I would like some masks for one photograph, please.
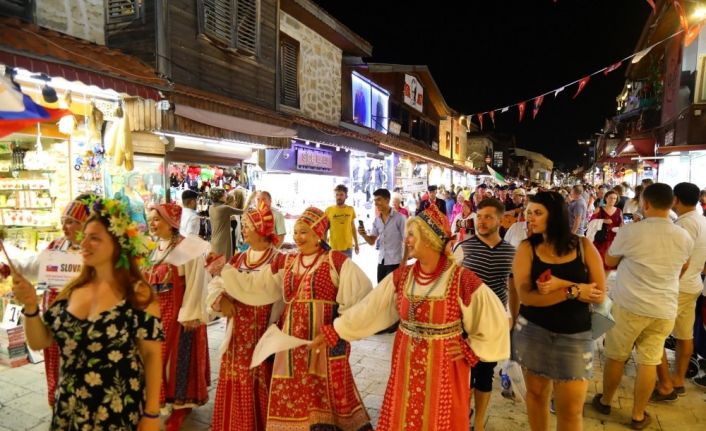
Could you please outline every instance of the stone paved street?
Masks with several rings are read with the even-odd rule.
[[[44,364],[34,364],[15,369],[0,367],[0,431],[48,430],[50,412],[46,402],[46,385],[44,373]],[[379,335],[353,344],[351,364],[358,388],[372,418],[377,422],[389,371],[393,335]],[[688,395],[671,404],[650,404],[648,410],[655,419],[649,430],[679,431],[706,430],[706,394],[689,382],[686,387]],[[635,371],[634,363],[630,361],[610,417],[601,417],[587,405],[585,409],[584,429],[588,431],[629,429],[624,424],[629,422]],[[501,398],[499,381],[496,377],[489,415],[487,431],[515,431],[528,429],[524,405]],[[188,431],[208,430],[213,407],[212,401],[215,395],[215,386],[220,362],[216,352],[224,334],[225,324],[220,321],[209,326],[209,342],[212,370],[211,402],[201,408],[194,410],[184,425],[183,430]],[[365,250],[354,259],[369,271],[373,277],[375,259],[372,250]],[[594,381],[589,385],[588,401],[601,386],[601,359],[596,359]]]

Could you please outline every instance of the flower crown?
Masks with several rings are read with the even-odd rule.
[[[126,203],[116,199],[109,199],[97,197],[93,197],[83,201],[89,208],[92,213],[108,220],[109,224],[108,230],[117,238],[121,248],[121,254],[115,267],[129,269],[130,265],[130,257],[134,258],[139,267],[143,267],[146,263],[146,257],[156,247],[155,242],[139,230],[138,224],[130,218],[128,207]]]

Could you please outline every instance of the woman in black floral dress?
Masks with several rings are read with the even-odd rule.
[[[81,274],[66,287],[40,319],[35,288],[19,274],[13,274],[13,290],[18,301],[24,305],[25,329],[28,343],[32,349],[40,349],[56,341],[61,351],[61,365],[51,430],[122,430],[159,431],[159,393],[161,381],[161,341],[163,337],[158,306],[149,287],[142,278],[137,261],[148,249],[148,241],[129,218],[123,205],[113,200],[98,200],[92,204],[93,213],[86,223],[81,247],[83,266]]]

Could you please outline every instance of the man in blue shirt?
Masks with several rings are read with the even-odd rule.
[[[404,246],[404,242],[406,218],[390,206],[391,195],[387,189],[382,188],[376,190],[373,194],[375,207],[379,212],[379,216],[374,220],[372,229],[369,236],[362,225],[359,225],[358,232],[368,244],[373,245],[379,239],[379,253],[377,275],[377,281],[379,282],[392,272],[399,267],[401,263],[406,262],[406,249]]]

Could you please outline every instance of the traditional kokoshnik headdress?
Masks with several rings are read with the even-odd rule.
[[[424,223],[421,223],[422,228],[430,230],[436,237],[438,237],[442,244],[446,244],[451,238],[451,231],[448,219],[435,205],[431,205],[416,217]]]
[[[258,235],[269,238],[272,243],[276,246],[279,242],[279,238],[275,231],[275,226],[274,217],[270,209],[263,205],[262,205],[255,209],[249,209],[246,214],[247,217],[253,225]]]
[[[297,220],[297,223],[301,222],[310,227],[319,238],[320,240],[324,241],[326,232],[329,227],[329,222],[327,217],[323,211],[313,206],[306,209]]]

